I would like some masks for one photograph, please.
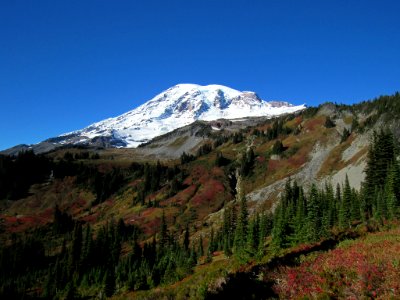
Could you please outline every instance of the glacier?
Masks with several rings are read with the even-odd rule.
[[[59,144],[84,144],[96,138],[107,137],[118,142],[114,146],[133,148],[150,140],[155,137],[169,132],[199,120],[210,121],[220,119],[226,119],[233,120],[248,117],[272,117],[288,113],[292,113],[304,109],[305,105],[294,106],[286,102],[276,101],[267,102],[259,98],[256,93],[248,91],[240,91],[221,85],[212,84],[203,86],[195,84],[178,84],[155,96],[155,97],[134,109],[119,116],[94,123],[83,129],[67,133],[59,136]]]

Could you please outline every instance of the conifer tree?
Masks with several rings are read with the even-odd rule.
[[[326,183],[325,186],[325,195],[328,206],[328,219],[329,227],[332,228],[336,223],[337,225],[337,200],[335,197],[333,188],[331,184],[332,183]]]
[[[296,210],[296,214],[294,218],[294,222],[293,230],[294,234],[293,241],[296,243],[300,242],[304,242],[306,240],[306,236],[305,229],[307,218],[307,206],[303,191],[300,187]]]
[[[395,169],[395,165],[392,165],[389,170],[387,178],[384,189],[384,195],[387,209],[387,213],[386,217],[390,220],[391,220],[395,219],[398,215],[399,211],[399,207],[395,192],[395,174],[396,176]]]
[[[333,122],[329,116],[325,118],[327,119],[326,120],[324,126],[327,128],[331,128],[336,126],[334,122]]]
[[[246,245],[247,237],[248,215],[246,198],[245,197],[242,193],[239,193],[239,198],[240,204],[238,217],[236,227],[235,233],[234,244],[235,252],[239,253],[240,252],[245,249]]]
[[[311,187],[310,194],[307,204],[307,230],[306,228],[307,236],[309,241],[316,241],[319,239],[320,235],[321,220],[319,200],[318,192],[316,187],[314,183]]]
[[[200,236],[198,242],[198,248],[197,253],[199,257],[203,256],[204,255],[203,244],[203,239],[201,235]]]
[[[287,236],[286,234],[287,222],[285,212],[286,207],[285,207],[284,203],[281,198],[281,200],[275,211],[274,218],[272,233],[272,243],[275,248],[281,248],[285,246],[286,246],[287,241],[286,240]]]
[[[114,294],[115,290],[115,274],[113,270],[107,270],[106,272],[104,284],[104,292],[107,297],[111,297]]]
[[[361,220],[361,209],[360,198],[357,192],[353,187],[351,190],[352,199],[351,208],[351,218],[353,221],[357,221]]]
[[[363,209],[366,213],[366,218],[371,217],[372,213],[373,204],[375,200],[375,192],[380,189],[384,188],[388,170],[395,162],[395,149],[393,136],[391,132],[382,130],[378,133],[374,131],[373,139],[369,150],[367,166],[365,171],[366,175],[365,182],[364,181]]]
[[[160,234],[159,245],[160,251],[163,251],[167,245],[168,243],[169,238],[168,235],[168,231],[165,216],[165,214],[163,210],[162,215],[160,227]]]
[[[339,211],[339,226],[342,228],[349,228],[351,225],[351,211],[352,193],[347,174],[346,173],[345,184],[343,190],[342,200],[341,203]]]
[[[250,221],[249,226],[247,238],[247,248],[249,252],[254,254],[258,250],[260,241],[260,236],[259,232],[260,226],[260,218],[258,214]]]
[[[216,241],[215,239],[213,226],[211,229],[209,243],[209,250],[212,254],[215,250],[216,252],[217,246]]]
[[[68,274],[70,276],[72,276],[73,272],[78,269],[81,260],[82,240],[82,225],[78,222],[75,226],[72,243],[72,247],[70,253],[69,261]]]
[[[189,229],[187,225],[185,231],[184,235],[183,248],[185,252],[188,252],[189,250],[190,239],[189,234]]]

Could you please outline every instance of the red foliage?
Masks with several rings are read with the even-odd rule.
[[[196,206],[199,206],[203,204],[208,204],[214,200],[216,196],[216,194],[224,192],[225,189],[222,183],[214,179],[209,179],[199,190],[196,194],[192,199],[192,204]]]
[[[272,172],[273,171],[277,170],[279,167],[279,161],[277,160],[271,160],[273,159],[269,160],[268,165],[268,171]]]
[[[296,167],[300,167],[307,161],[307,157],[303,155],[295,155],[293,156],[288,158],[288,161],[291,166]]]
[[[157,232],[159,232],[160,226],[160,222],[161,224],[160,218],[155,218],[151,220],[143,224],[142,222],[141,224],[141,228],[146,235],[153,235]]]
[[[293,120],[295,121],[295,125],[297,125],[301,124],[301,123],[303,120],[302,116],[298,116]]]
[[[312,131],[316,129],[316,127],[322,126],[324,124],[325,120],[325,118],[315,118],[317,119],[312,119],[306,122],[304,126],[305,129],[308,130]]]
[[[52,213],[51,209],[47,209],[38,215],[29,215],[7,216],[0,216],[4,221],[4,226],[8,232],[21,232],[35,227],[42,226],[48,223],[52,220]]]
[[[352,299],[390,299],[400,294],[400,270],[399,263],[400,243],[393,241],[385,240],[380,242],[369,243],[361,242],[352,244],[350,247],[338,248],[327,253],[318,256],[313,260],[307,261],[296,267],[286,267],[282,268],[275,273],[274,278],[276,282],[274,289],[282,298],[293,299],[298,299],[306,297],[314,298],[318,298],[318,294],[323,294],[330,297]]]
[[[82,221],[87,222],[91,224],[93,224],[98,221],[99,214],[97,211],[96,213],[85,216],[81,218]]]
[[[263,156],[258,156],[256,159],[258,163],[262,163],[261,164],[265,162],[265,157]]]

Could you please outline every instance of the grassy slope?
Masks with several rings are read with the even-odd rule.
[[[325,253],[315,253],[302,257],[300,265],[292,267],[283,266],[277,270],[273,276],[276,283],[274,289],[281,298],[294,299],[313,298],[326,299],[332,297],[344,299],[400,299],[400,227],[385,231],[369,234],[355,240],[346,240],[340,243],[338,247]]]
[[[344,236],[311,245],[301,245],[276,253],[269,253],[258,261],[252,261],[244,264],[233,258],[228,258],[220,253],[214,253],[213,262],[206,264],[201,264],[195,268],[194,273],[181,281],[169,286],[163,286],[147,291],[126,292],[113,297],[113,299],[242,299],[389,299],[399,299],[400,291],[400,229],[399,224],[392,224],[389,229],[384,229],[380,232],[368,233],[361,227],[355,231],[347,233],[353,239],[345,239],[339,242]]]

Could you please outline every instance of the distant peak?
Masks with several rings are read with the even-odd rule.
[[[95,123],[83,129],[59,137],[61,146],[67,143],[94,143],[98,137],[107,138],[112,147],[134,147],[155,137],[191,123],[197,120],[235,119],[247,117],[258,117],[263,116],[270,117],[303,109],[305,107],[294,107],[285,102],[267,102],[263,100],[255,93],[251,91],[239,91],[223,85],[217,84],[202,85],[190,83],[179,83],[165,90],[140,106],[122,115]]]
[[[206,95],[213,94],[218,94],[221,92],[229,97],[235,97],[241,94],[242,94],[242,92],[223,85],[216,84],[202,85],[195,84],[189,83],[180,83],[166,90],[166,92],[170,92],[175,94],[179,93],[180,94],[184,93],[199,92]]]
[[[179,83],[181,84],[176,84],[176,85],[170,88],[171,89],[182,89],[180,88],[188,89],[200,87],[201,86],[197,84],[187,83]]]

